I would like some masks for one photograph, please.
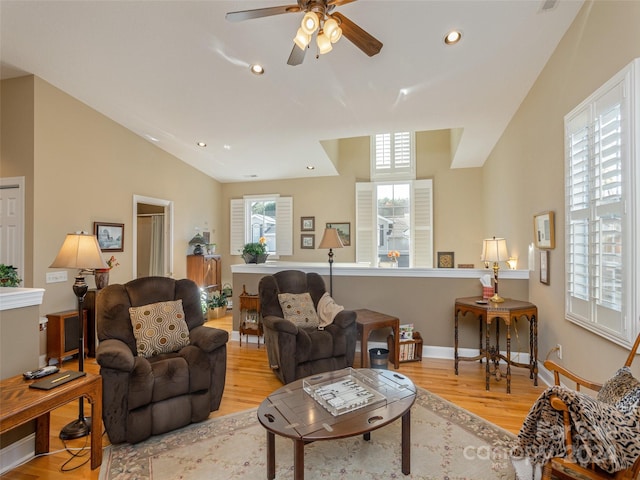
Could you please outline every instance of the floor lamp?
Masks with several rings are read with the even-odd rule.
[[[506,262],[509,258],[507,250],[506,240],[503,238],[497,238],[493,237],[492,239],[483,239],[483,250],[481,258],[482,261],[488,263],[493,263],[494,279],[494,295],[489,299],[491,302],[498,303],[504,302],[504,299],[498,295],[498,280],[499,262]]]
[[[88,288],[84,276],[87,271],[99,268],[109,268],[103,258],[96,236],[83,232],[67,234],[64,242],[50,268],[66,268],[79,270],[73,285],[73,291],[77,298],[78,306],[79,332],[78,370],[84,372],[84,335],[83,304]],[[79,402],[79,414],[78,419],[66,425],[60,432],[60,438],[64,440],[79,438],[88,435],[91,430],[91,419],[84,416],[84,402],[81,396]]]
[[[330,280],[330,296],[333,296],[332,289],[332,272],[333,258],[334,254],[333,252],[333,248],[343,248],[344,246],[342,242],[336,229],[329,226],[325,230],[321,241],[318,248],[321,249],[329,249],[328,258],[329,256]]]

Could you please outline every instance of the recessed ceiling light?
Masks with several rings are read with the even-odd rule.
[[[197,142],[197,146],[201,147],[205,147],[208,145],[204,142]]]
[[[308,170],[315,170],[315,166],[310,165],[306,167]]]
[[[261,65],[257,64],[253,64],[250,66],[250,70],[253,74],[257,75],[261,75],[265,73],[264,69]]]
[[[457,43],[461,40],[462,35],[460,31],[454,30],[450,32],[444,37],[444,43],[448,45],[453,45]]]
[[[231,150],[231,145],[227,144],[225,144],[224,146],[223,144],[223,149],[228,151]]]

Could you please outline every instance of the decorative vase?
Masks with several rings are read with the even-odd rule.
[[[109,275],[110,269],[95,269],[95,280],[96,288],[99,290],[105,287],[109,284]]]
[[[223,307],[218,307],[210,308],[209,311],[209,319],[217,319],[225,316],[227,312],[227,307],[225,306]]]
[[[391,268],[397,268],[398,266],[398,261],[396,257],[391,257],[390,262],[391,264]]]
[[[252,254],[246,253],[242,255],[242,257],[247,264],[253,263],[257,264],[261,263],[265,263],[269,254]]]

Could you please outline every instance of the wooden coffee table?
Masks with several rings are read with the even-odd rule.
[[[369,440],[372,431],[387,425],[401,417],[402,421],[401,447],[402,455],[402,473],[406,475],[410,474],[410,409],[416,399],[416,388],[410,379],[393,371],[383,370],[362,369],[354,370],[358,374],[363,374],[374,380],[372,388],[385,397],[383,402],[364,407],[337,416],[333,415],[304,390],[305,381],[337,381],[348,376],[352,369],[346,369],[317,375],[298,380],[282,387],[266,398],[259,407],[257,414],[259,421],[267,431],[267,479],[271,480],[275,479],[275,434],[292,439],[294,446],[294,480],[304,480],[304,445],[316,441],[338,439],[362,434],[365,440]]]

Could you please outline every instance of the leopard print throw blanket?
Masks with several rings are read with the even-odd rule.
[[[573,446],[575,461],[583,467],[593,462],[606,471],[611,473],[631,467],[640,454],[640,383],[632,375],[628,367],[624,367],[617,372],[615,376],[604,385],[597,398],[559,386],[553,386],[544,391],[532,407],[522,427],[512,452],[512,459],[519,480],[532,480],[540,478],[541,468],[551,457],[566,457],[562,412],[557,411],[551,407],[550,398],[554,394],[568,406],[573,432]]]

